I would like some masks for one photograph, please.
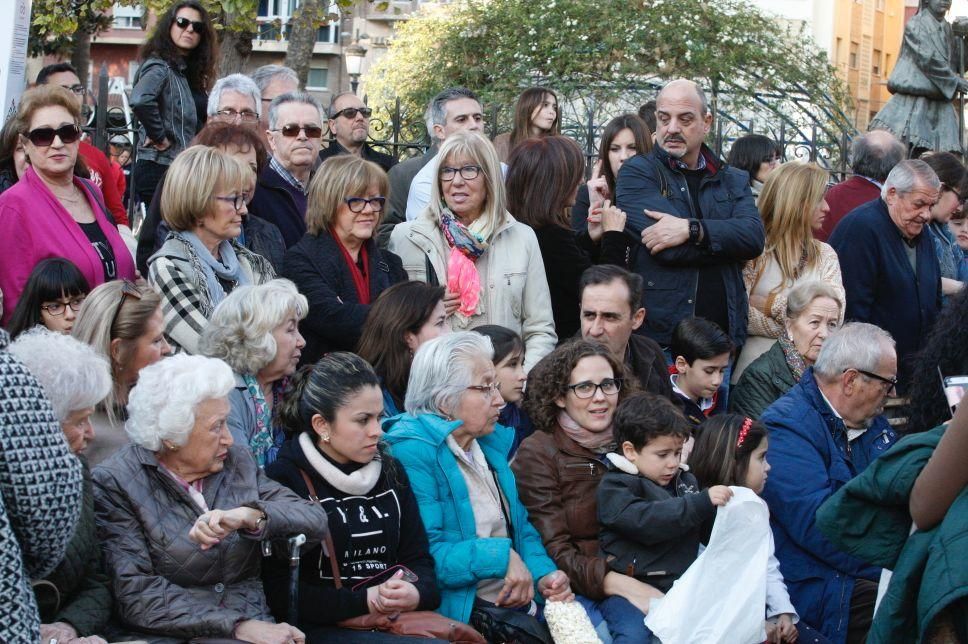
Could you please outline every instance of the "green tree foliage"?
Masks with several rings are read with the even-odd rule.
[[[399,28],[387,54],[372,69],[366,81],[371,100],[377,105],[399,96],[406,111],[419,114],[430,98],[443,87],[462,84],[479,92],[487,103],[511,104],[523,88],[537,83],[555,89],[565,101],[585,100],[605,105],[646,87],[651,94],[662,80],[687,76],[714,90],[721,110],[740,115],[767,113],[794,126],[818,122],[831,133],[850,127],[842,111],[850,102],[845,88],[824,54],[814,48],[805,34],[788,31],[755,8],[738,0],[602,0],[592,3],[581,0],[460,0],[444,6],[428,6]]]

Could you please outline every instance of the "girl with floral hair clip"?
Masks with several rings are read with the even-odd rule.
[[[766,427],[760,422],[738,414],[721,414],[708,419],[701,424],[690,460],[690,469],[703,488],[719,485],[747,487],[760,496],[767,481],[770,466],[767,460],[768,438]],[[767,642],[796,642],[823,643],[828,641],[820,633],[801,622],[791,602],[773,550],[772,533],[767,568],[765,572],[767,589],[765,610]]]

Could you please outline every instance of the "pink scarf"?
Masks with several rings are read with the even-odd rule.
[[[614,444],[614,438],[612,432],[611,426],[599,432],[593,432],[581,426],[577,423],[563,409],[559,411],[557,420],[559,425],[568,437],[581,446],[592,451],[600,453],[609,451],[608,448]]]

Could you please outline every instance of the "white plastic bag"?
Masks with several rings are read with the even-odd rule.
[[[645,622],[647,627],[665,644],[757,644],[765,641],[766,574],[770,540],[769,512],[765,502],[749,489],[741,487],[730,487],[735,494],[726,506],[719,507],[708,546],[662,599],[653,601]]]

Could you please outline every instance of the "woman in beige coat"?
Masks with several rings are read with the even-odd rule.
[[[441,147],[436,159],[438,164],[429,207],[416,220],[396,226],[391,236],[388,248],[400,257],[410,278],[446,287],[445,305],[453,330],[467,330],[484,324],[498,324],[519,333],[525,341],[525,365],[527,369],[555,348],[556,340],[548,284],[537,240],[531,228],[517,221],[508,213],[499,161],[491,143],[477,133],[462,132],[450,136]]]

